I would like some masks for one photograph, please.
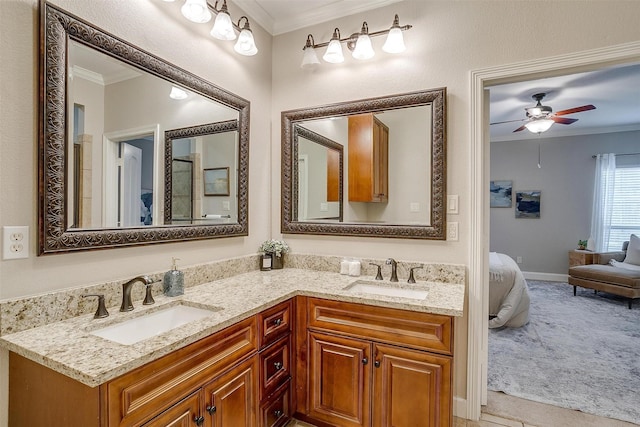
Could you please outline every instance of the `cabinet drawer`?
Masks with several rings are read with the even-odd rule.
[[[258,314],[259,336],[259,348],[264,348],[275,341],[282,336],[290,333],[292,325],[291,324],[292,302],[288,300]]]
[[[291,417],[291,399],[290,386],[291,382],[287,381],[286,383],[282,384],[270,398],[262,404],[260,409],[261,413],[261,427],[279,427],[285,425]]]
[[[260,353],[260,373],[261,395],[263,399],[273,392],[280,384],[288,380],[291,375],[291,366],[290,362],[291,348],[291,340],[290,336],[286,336],[276,343]]]
[[[107,412],[105,426],[138,425],[141,421],[149,419],[188,395],[202,384],[223,370],[257,350],[256,317],[251,317],[219,332],[136,369],[101,386],[103,405]]]
[[[322,331],[337,332],[346,335],[406,346],[418,349],[434,351],[449,355],[452,355],[453,330],[452,325],[453,321],[451,317],[442,315],[424,313],[381,307],[312,298],[308,298],[308,322],[309,328]]]

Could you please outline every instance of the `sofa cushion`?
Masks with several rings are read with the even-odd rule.
[[[640,265],[640,239],[636,234],[632,234],[630,238],[628,247],[625,259],[624,258],[624,263],[632,264],[636,265]]]
[[[640,289],[640,271],[617,268],[611,265],[589,264],[591,265],[586,265],[571,267],[569,270],[569,275],[578,278],[597,281],[607,283],[638,289]]]

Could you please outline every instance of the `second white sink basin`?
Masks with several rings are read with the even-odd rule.
[[[365,293],[387,296],[407,298],[419,300],[425,299],[428,295],[428,291],[426,290],[404,285],[364,280],[357,280],[344,289],[352,292]]]
[[[211,310],[181,304],[179,305],[174,305],[128,320],[90,332],[93,335],[98,336],[125,345],[130,345],[138,342],[161,334],[191,322],[205,318],[223,309],[218,307]]]

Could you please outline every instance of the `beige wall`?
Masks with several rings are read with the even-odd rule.
[[[128,277],[142,272],[168,269],[171,256],[178,254],[185,266],[255,252],[260,242],[280,230],[280,111],[301,107],[444,86],[448,87],[448,193],[460,195],[460,215],[450,219],[460,221],[460,242],[427,242],[391,239],[338,238],[326,236],[285,236],[295,252],[378,257],[392,256],[404,260],[468,263],[469,251],[469,125],[470,70],[485,67],[613,45],[638,39],[637,24],[640,1],[524,2],[502,1],[407,1],[375,11],[363,13],[274,38],[272,44],[269,36],[252,21],[252,28],[261,52],[250,59],[234,54],[231,43],[218,42],[208,37],[209,25],[195,26],[178,15],[181,2],[106,0],[57,0],[53,2],[110,32],[251,101],[249,237],[158,245],[36,258],[37,210],[37,107],[38,97],[37,50],[38,18],[36,0],[0,1],[0,188],[3,198],[0,208],[0,225],[30,225],[30,258],[0,262],[0,299],[10,298]],[[373,60],[356,64],[350,57],[340,66],[323,65],[314,73],[303,72],[299,67],[306,34],[312,32],[317,41],[328,40],[335,25],[346,34],[357,31],[365,19],[372,31],[390,26],[394,13],[400,14],[401,24],[410,23],[415,27],[406,33],[407,53],[391,58],[379,52]],[[458,398],[466,395],[466,318],[456,323],[455,393]],[[6,425],[7,386],[6,352],[0,352],[0,426]],[[234,4],[228,4],[233,17],[240,16]]]
[[[439,242],[361,238],[341,238],[325,236],[286,236],[294,251],[351,256],[392,257],[403,260],[435,261],[469,264],[470,248],[469,184],[470,148],[470,70],[603,47],[638,40],[636,17],[640,12],[640,1],[556,1],[534,2],[496,1],[445,1],[409,0],[376,10],[366,12],[275,37],[273,47],[273,82],[272,131],[274,158],[272,169],[273,184],[279,183],[279,161],[280,111],[431,88],[447,87],[448,193],[460,195],[460,214],[450,217],[449,221],[459,221],[459,242]],[[312,33],[317,43],[330,40],[334,27],[339,27],[343,37],[359,30],[363,20],[367,21],[370,32],[389,27],[396,12],[400,18],[400,25],[412,24],[414,28],[404,33],[408,51],[398,56],[390,56],[379,50],[384,38],[374,38],[375,57],[371,60],[358,62],[347,55],[344,64],[334,65],[323,63],[313,72],[301,69],[302,50],[308,33]],[[455,397],[466,398],[467,321],[466,316],[456,323],[455,342],[457,356],[454,365]],[[278,185],[273,185],[272,228],[275,236],[279,229]]]

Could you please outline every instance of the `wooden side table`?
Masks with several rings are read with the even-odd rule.
[[[577,266],[582,265],[593,264],[594,252],[583,250],[572,250],[568,252],[569,256],[569,267]]]

